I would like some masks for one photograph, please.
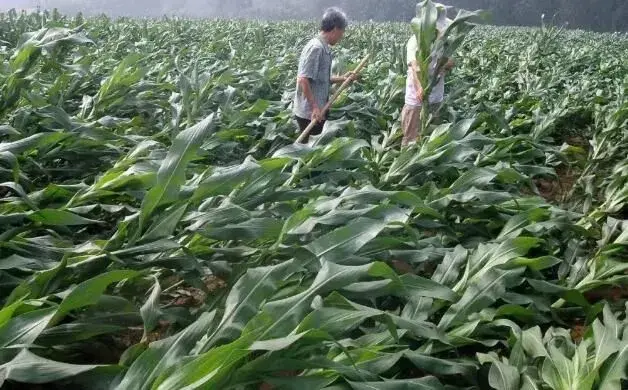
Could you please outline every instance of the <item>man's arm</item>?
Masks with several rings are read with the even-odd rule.
[[[322,115],[321,108],[317,104],[313,94],[309,78],[304,76],[298,76],[298,84],[300,88],[301,88],[306,99],[312,108],[312,114],[311,121],[319,121],[322,119]]]
[[[340,84],[345,82],[346,81],[346,77],[342,76],[332,76],[330,81],[331,81],[332,84]]]
[[[445,76],[446,73],[451,71],[455,65],[453,60],[451,58],[447,58],[447,61],[439,74],[441,77]]]
[[[412,72],[412,81],[414,85],[415,89],[417,93],[417,100],[422,103],[423,97],[423,92],[424,92],[420,81],[418,77],[418,70],[417,61],[415,60],[411,61],[409,66]]]
[[[454,67],[455,63],[452,58],[448,58],[448,60],[445,66],[445,69],[448,71],[452,69]]]
[[[314,97],[311,81],[317,79],[319,74],[319,66],[322,53],[322,48],[318,47],[311,47],[309,51],[304,53],[305,57],[300,62],[298,73],[297,82],[310,106],[312,109],[312,115],[310,119],[317,122],[323,119],[322,107],[319,107]]]
[[[332,84],[341,84],[350,79],[351,81],[355,81],[357,79],[357,75],[353,72],[349,72],[342,76],[332,76],[330,80]]]

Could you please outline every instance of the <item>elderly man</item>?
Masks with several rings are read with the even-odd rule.
[[[408,72],[406,84],[405,105],[402,111],[401,120],[403,135],[402,145],[405,146],[416,141],[422,129],[420,129],[421,117],[421,109],[425,99],[423,86],[421,84],[418,75],[418,68],[416,56],[418,49],[418,43],[415,35],[413,34],[407,44],[407,56]],[[438,82],[427,99],[432,115],[436,116],[444,99],[444,73],[439,75]],[[437,31],[439,36],[443,34],[452,21],[447,18],[445,5],[437,4],[438,17],[437,22]],[[438,58],[433,58],[430,67],[430,75],[434,72],[438,62]],[[444,69],[449,71],[453,66],[453,62],[450,58]]]
[[[293,106],[293,112],[301,132],[303,132],[313,120],[316,124],[309,135],[317,135],[321,133],[328,113],[323,111],[328,101],[330,92],[330,84],[344,83],[349,77],[353,80],[355,76],[351,73],[344,76],[331,76],[332,56],[331,47],[340,42],[344,35],[348,22],[346,15],[337,8],[330,8],[325,11],[321,24],[320,33],[308,42],[302,51],[298,69],[296,93]]]

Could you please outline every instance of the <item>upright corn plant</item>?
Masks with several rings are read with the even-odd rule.
[[[446,64],[463,42],[465,38],[474,26],[470,21],[482,15],[481,11],[472,12],[459,9],[457,16],[449,25],[445,31],[439,34],[437,27],[439,18],[445,17],[446,10],[443,6],[430,0],[426,0],[417,4],[417,15],[411,22],[411,28],[416,37],[418,49],[416,56],[418,71],[418,78],[424,91],[424,98],[428,103],[430,94],[441,78]],[[421,112],[421,132],[425,131],[429,121],[429,104],[423,104]],[[435,70],[431,71],[431,65],[434,58],[438,59]]]

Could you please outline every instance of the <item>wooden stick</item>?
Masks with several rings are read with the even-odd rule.
[[[352,82],[351,78],[344,81],[325,106],[322,112],[323,115],[328,111],[340,95]],[[311,121],[307,127],[301,134],[296,141],[296,143],[301,143],[304,139],[308,137],[310,132],[316,125],[319,121]],[[369,53],[360,63],[353,72],[356,76],[360,73],[367,63],[370,58],[371,54]]]

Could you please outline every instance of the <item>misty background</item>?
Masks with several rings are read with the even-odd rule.
[[[12,8],[34,10],[38,7],[47,9],[58,8],[61,12],[73,14],[80,12],[86,15],[99,14],[103,13],[112,16],[133,16],[156,17],[167,15],[175,15],[191,17],[258,18],[269,19],[317,19],[325,8],[331,6],[338,6],[344,9],[352,20],[407,21],[414,15],[417,0],[130,0],[0,0],[0,10],[5,11]],[[491,10],[490,24],[534,26],[540,25],[542,13],[549,21],[556,14],[556,24],[563,25],[567,23],[569,28],[579,28],[598,31],[628,31],[628,0],[439,0],[446,4],[470,10],[481,9]]]

